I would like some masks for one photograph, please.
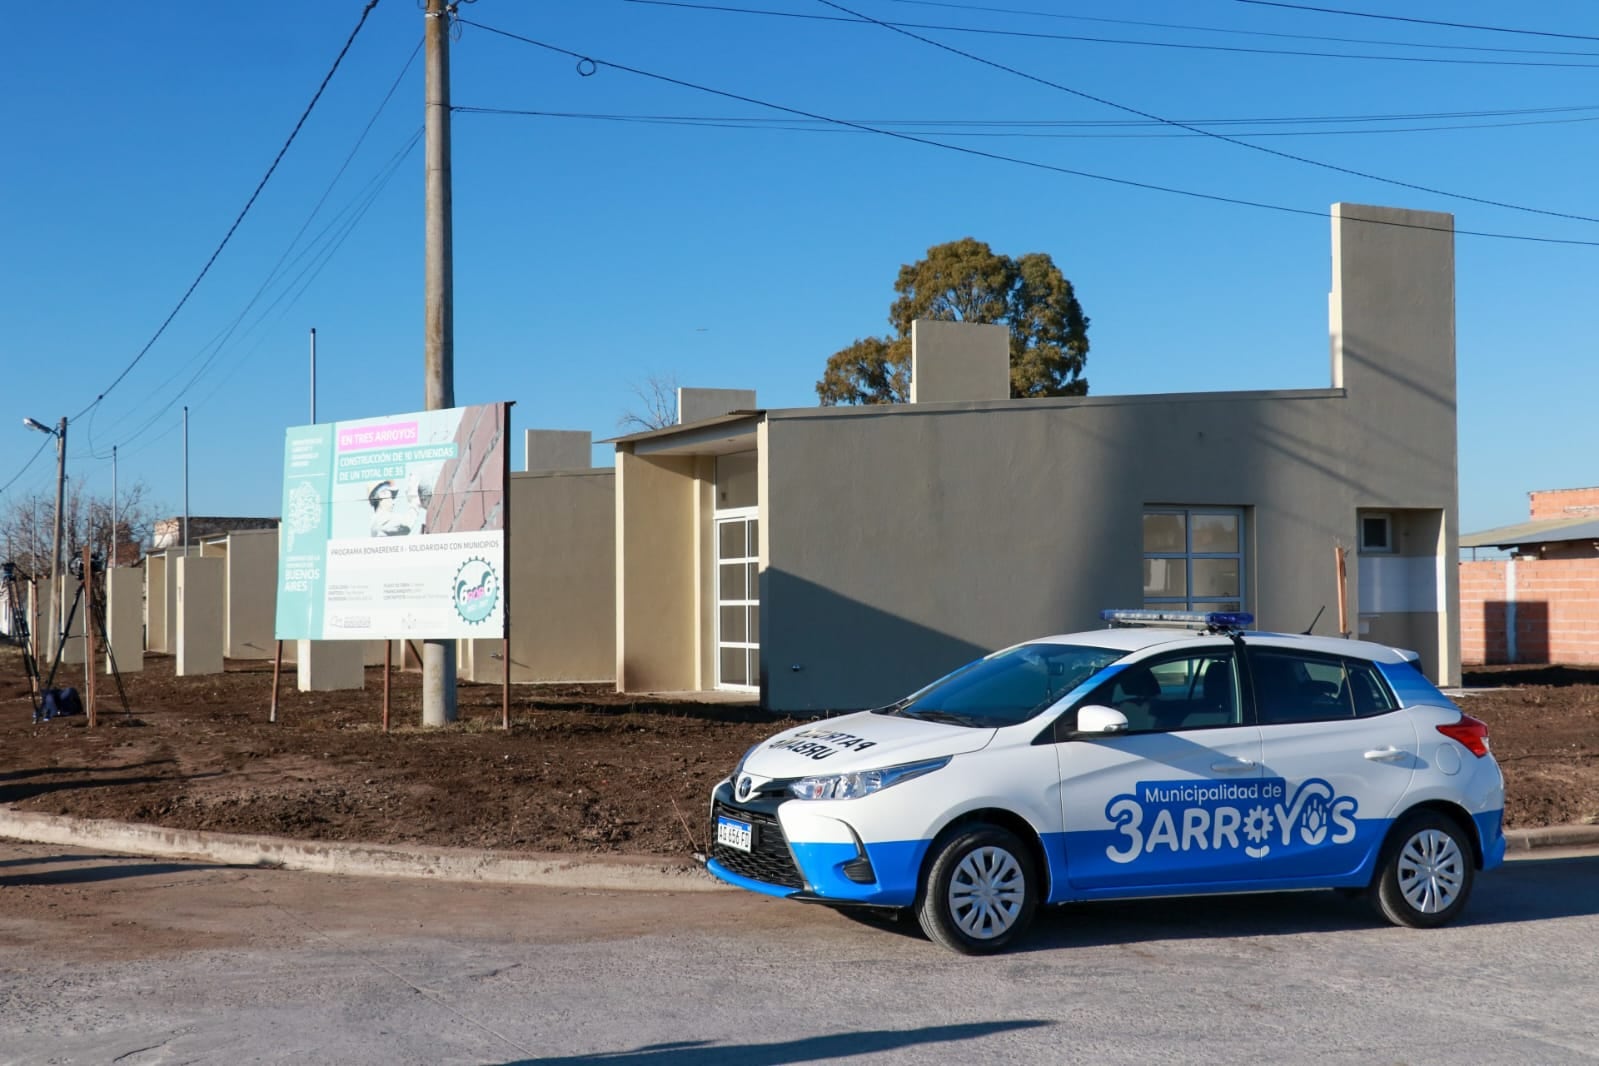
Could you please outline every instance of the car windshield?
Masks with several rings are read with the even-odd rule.
[[[965,666],[885,711],[963,726],[994,728],[1021,723],[1049,707],[1090,677],[1127,653],[1120,651],[1061,644],[1033,643],[1009,649]]]

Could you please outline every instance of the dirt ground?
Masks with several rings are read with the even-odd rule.
[[[391,731],[381,731],[382,668],[370,668],[364,692],[300,693],[286,668],[277,722],[269,722],[272,663],[230,661],[223,675],[176,679],[171,657],[147,656],[143,673],[123,675],[132,713],[123,714],[114,687],[102,680],[98,727],[91,731],[82,715],[34,724],[21,657],[14,648],[0,647],[0,801],[21,810],[206,830],[318,839],[587,854],[608,852],[682,856],[704,848],[708,792],[751,744],[798,719],[770,715],[748,706],[619,696],[604,686],[512,686],[509,731],[502,730],[499,686],[461,685],[459,723],[440,729],[420,729],[420,674],[393,672]],[[1507,779],[1507,824],[1514,828],[1599,822],[1599,670],[1547,667],[1480,670],[1466,680],[1481,689],[1459,700],[1467,712],[1485,720]],[[81,669],[64,667],[56,683],[82,686]]]

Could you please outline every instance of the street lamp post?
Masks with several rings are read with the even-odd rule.
[[[32,418],[24,418],[24,423],[27,427],[52,436],[56,438],[58,466],[53,533],[50,600],[49,605],[49,643],[46,650],[52,657],[62,637],[59,631],[61,612],[60,598],[61,594],[60,569],[63,525],[64,469],[68,420],[64,415],[54,429]]]

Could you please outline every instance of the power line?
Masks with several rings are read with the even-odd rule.
[[[1044,11],[952,2],[948,0],[893,0],[897,3],[919,6],[1085,22],[1139,26],[1245,36],[1436,49],[1547,55],[1595,55],[1591,52],[1578,52],[1548,49],[1528,49],[1488,46],[1399,41],[1233,28],[1075,15]],[[1276,6],[1291,7],[1295,5],[1279,4]]]
[[[1229,135],[1178,122],[1071,87],[974,54],[854,11],[830,0],[817,0],[825,6],[873,22],[891,31],[978,63],[1104,106],[1170,125],[1257,152],[1330,171],[1411,190],[1499,208],[1576,221],[1599,223],[1599,218],[1572,213],[1533,207],[1459,193],[1379,175],[1318,160],[1238,139]]]
[[[891,22],[858,15],[852,18],[805,13],[691,2],[687,0],[626,0],[636,4],[720,13],[745,14],[847,24],[877,24],[896,28],[930,30],[1029,39],[1063,41],[1224,53],[1430,64],[1576,69],[1599,69],[1599,63],[1516,60],[1464,59],[1427,56],[1375,55],[1359,53],[1257,48],[1230,45],[1144,40],[910,22]],[[1583,52],[1575,55],[1599,58],[1599,53]]]
[[[790,114],[874,133],[901,141],[923,145],[974,157],[1009,163],[1034,169],[1150,191],[1325,220],[1330,217],[1327,212],[1192,190],[1100,174],[940,141],[843,119],[834,118],[614,62],[459,17],[458,25],[470,26],[577,60],[581,64],[606,67],[656,81]],[[1535,243],[1590,247],[1599,247],[1599,241],[1470,230],[1382,220],[1360,220],[1367,224]]]
[[[196,353],[185,366],[190,366],[206,352],[210,352],[191,379],[141,426],[119,442],[119,446],[125,447],[152,426],[184,396],[212,366],[250,311],[285,272],[285,264],[355,158],[370,132],[388,105],[421,50],[422,42],[420,38],[324,190],[259,287],[236,317]],[[290,270],[317,246],[350,207],[346,206],[288,265]],[[134,407],[154,398],[178,380],[185,369],[179,368]],[[367,185],[381,178],[383,185],[393,176],[391,171],[385,178],[384,171],[398,164],[393,157]],[[281,299],[281,295],[245,332],[255,330]],[[93,416],[91,416],[87,438],[93,451]],[[303,270],[288,287],[292,287],[305,275]],[[347,229],[338,241],[340,245],[348,234]],[[357,202],[365,193],[365,189],[356,196]],[[95,453],[95,459],[108,457]]]
[[[1406,23],[1512,34],[1575,40],[1599,41],[1599,36],[1575,34],[1438,20],[1355,11],[1282,2],[1278,0],[1237,0],[1237,2],[1255,5],[1318,13]]]
[[[886,128],[916,128],[925,133],[953,137],[1056,139],[1133,139],[1202,137],[1204,133],[1166,130],[1163,122],[1120,123],[951,120],[857,120]],[[850,133],[855,131],[809,120],[740,117],[564,112],[455,105],[454,113],[604,121],[657,125],[811,133]],[[1356,129],[1270,130],[1235,132],[1238,138],[1348,136],[1488,129],[1599,122],[1599,115],[1583,117]],[[1038,127],[1077,128],[1097,126],[1158,127],[1161,132],[1048,132]],[[1243,123],[1248,120],[1186,120],[1190,125]],[[1306,119],[1312,123],[1326,120]]]
[[[271,164],[257,185],[244,206],[202,268],[174,307],[140,351],[106,388],[100,392],[92,402],[72,417],[76,420],[95,407],[127,377],[164,333],[204,278],[246,216],[292,144],[379,0],[368,0],[357,23]]]
[[[43,453],[45,449],[51,442],[47,437],[40,445],[36,451],[22,466],[0,489],[0,496],[4,495],[15,483],[23,477]]]

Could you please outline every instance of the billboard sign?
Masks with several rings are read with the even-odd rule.
[[[371,639],[500,637],[506,634],[506,488],[508,470],[509,404],[498,403],[290,428],[286,434],[276,619],[276,639]]]

